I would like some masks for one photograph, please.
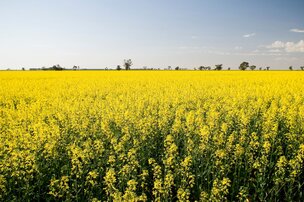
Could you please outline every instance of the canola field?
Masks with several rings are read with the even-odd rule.
[[[178,71],[108,71],[16,72],[2,71],[0,78],[0,201],[243,201],[304,201],[304,72],[296,71]]]

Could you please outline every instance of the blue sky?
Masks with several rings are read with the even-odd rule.
[[[259,67],[271,66],[272,69],[286,69],[291,65],[296,67],[304,65],[304,0],[298,0],[137,0],[42,0],[38,1],[30,0],[0,0],[0,69],[12,68],[11,69],[48,66],[59,64],[70,69],[74,65],[78,65],[84,68],[94,68],[115,67],[125,59],[132,58],[135,67],[157,67],[178,66],[188,68],[206,65],[224,64],[224,68],[237,68],[242,61],[246,61]]]

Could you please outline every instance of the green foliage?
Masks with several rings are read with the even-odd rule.
[[[217,64],[219,65],[215,65],[215,70],[222,70],[223,69],[223,65],[221,64]]]
[[[247,62],[242,62],[239,67],[240,70],[245,70],[249,67],[249,63]]]
[[[256,68],[256,66],[255,65],[251,65],[249,68],[252,70],[255,70]]]

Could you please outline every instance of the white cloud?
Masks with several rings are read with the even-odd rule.
[[[242,50],[244,48],[240,46],[237,46],[233,48],[236,50]]]
[[[190,37],[192,38],[190,39],[194,39],[193,40],[200,38],[199,37],[194,35]]]
[[[304,52],[304,40],[301,40],[297,43],[291,42],[287,42],[285,46],[286,53],[287,52]]]
[[[245,38],[247,38],[252,37],[256,35],[256,33],[249,33],[251,34],[246,34],[242,36]]]
[[[285,47],[285,43],[281,41],[276,41],[274,42],[270,45],[266,47],[269,48],[274,48],[275,49],[280,48],[284,48]]]
[[[275,50],[276,49],[280,50],[281,49],[285,50],[285,52],[304,52],[304,40],[300,40],[299,42],[288,42],[276,41],[270,45],[268,46],[266,46],[266,48]]]
[[[304,29],[292,29],[289,31],[299,33],[304,33]]]

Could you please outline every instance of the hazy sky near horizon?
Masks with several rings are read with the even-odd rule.
[[[0,69],[10,68],[15,69],[34,67],[51,66],[55,64],[70,68],[74,65],[78,65],[83,68],[115,68],[118,64],[122,65],[123,60],[131,58],[135,67],[140,68],[144,66],[164,68],[168,66],[190,68],[206,65],[224,64],[224,68],[231,67],[236,69],[243,60],[260,67],[271,66],[272,69],[286,69],[291,65],[297,68],[304,65],[304,0],[141,0],[32,0],[0,0]]]

